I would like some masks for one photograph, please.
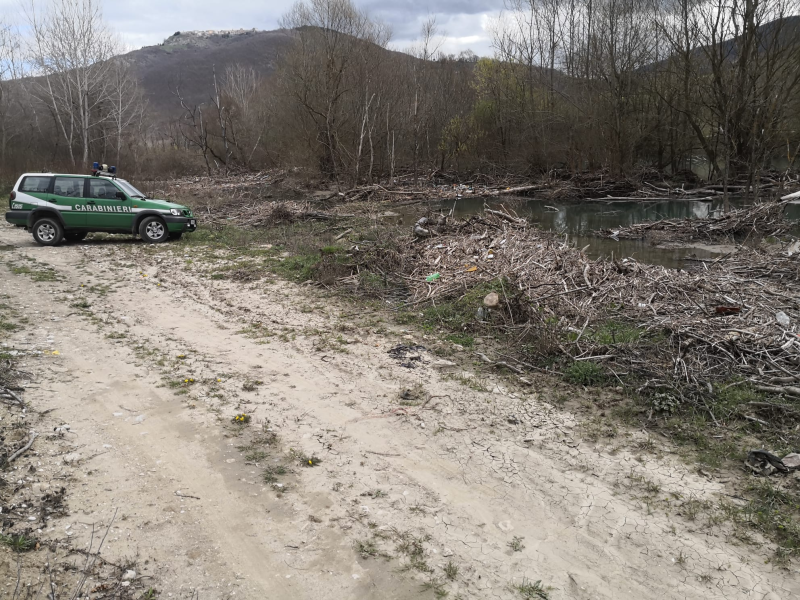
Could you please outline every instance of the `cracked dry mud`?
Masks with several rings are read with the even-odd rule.
[[[724,523],[712,528],[650,506],[627,481],[646,480],[658,486],[656,496],[715,500],[726,493],[723,481],[709,479],[669,454],[660,457],[585,441],[577,417],[550,404],[545,386],[516,390],[501,379],[485,375],[490,392],[472,390],[429,363],[405,370],[386,353],[403,335],[363,325],[369,316],[315,290],[269,278],[249,283],[210,279],[188,260],[199,250],[178,244],[149,246],[122,239],[43,248],[20,230],[0,226],[0,243],[13,247],[0,253],[0,294],[31,322],[11,339],[15,349],[59,351],[25,359],[36,380],[23,396],[38,412],[53,408],[60,421],[71,425],[70,441],[80,456],[67,486],[69,515],[54,520],[42,539],[63,537],[66,524],[73,524],[71,544],[86,547],[92,524],[107,525],[115,508],[120,511],[102,555],[111,560],[137,555],[163,596],[254,599],[431,598],[448,591],[451,598],[520,598],[512,585],[541,580],[554,600],[741,599],[772,600],[800,597],[800,582],[794,571],[765,564],[763,552],[727,537]],[[310,468],[296,462],[279,487],[262,479],[263,469],[288,456],[314,456],[323,462]],[[256,432],[277,432],[279,446],[250,461],[239,448]],[[403,569],[411,563],[397,545],[407,532],[422,540],[422,568]],[[54,268],[58,281],[41,281],[9,270],[14,263]],[[433,396],[424,406],[399,403],[400,390],[418,385]],[[253,417],[246,427],[231,425],[231,418],[242,411]],[[379,556],[362,557],[363,542],[373,542]],[[454,582],[443,576],[448,561],[459,567]],[[519,552],[509,546],[515,537],[523,538]],[[348,321],[357,329],[340,333]]]

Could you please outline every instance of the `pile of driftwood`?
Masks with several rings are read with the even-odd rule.
[[[353,186],[324,180],[300,169],[273,169],[255,173],[245,172],[191,177],[146,183],[143,187],[153,197],[178,198],[189,202],[193,196],[201,200],[244,201],[268,200],[280,194],[282,198],[303,199],[323,205],[369,201],[398,203],[447,202],[469,197],[528,196],[555,200],[634,201],[638,200],[709,199],[723,194],[724,186],[716,185],[697,186],[696,177],[687,172],[690,183],[672,183],[657,171],[643,171],[628,177],[613,176],[606,170],[576,173],[565,170],[552,170],[539,176],[475,174],[471,176],[459,177],[436,170],[416,175],[407,173],[371,183]],[[762,177],[757,193],[762,196],[780,192],[799,184],[786,174],[767,174]],[[733,182],[728,188],[730,194],[755,193],[748,187]]]
[[[180,197],[185,199],[193,196],[202,198],[220,196],[230,200],[243,199],[253,199],[261,197],[273,186],[280,184],[285,181],[290,175],[289,171],[281,169],[251,173],[244,173],[210,176],[194,176],[172,179],[165,181],[150,181],[143,186],[150,196],[160,198]]]
[[[196,215],[202,219],[203,223],[212,227],[233,224],[244,227],[265,227],[310,221],[327,221],[347,217],[351,217],[355,215],[342,215],[316,210],[307,202],[267,202],[259,200],[245,201],[240,200],[214,205],[208,205],[203,209],[195,210]]]
[[[600,363],[618,376],[632,372],[644,377],[651,388],[689,385],[702,391],[711,383],[728,380],[738,373],[762,387],[800,398],[800,256],[787,245],[771,253],[750,248],[737,257],[702,264],[701,271],[686,272],[629,260],[593,260],[558,237],[532,228],[512,215],[486,214],[447,226],[443,233],[409,243],[406,282],[416,305],[433,304],[462,296],[482,283],[501,287],[497,325],[519,335],[519,342],[565,355],[574,361]],[[619,326],[626,331],[615,339],[613,328]]]
[[[616,239],[641,239],[679,241],[699,240],[718,241],[726,238],[737,239],[755,236],[776,235],[786,232],[793,225],[783,217],[787,202],[767,202],[702,219],[667,219],[638,223],[625,227],[603,230],[599,232],[601,236]]]

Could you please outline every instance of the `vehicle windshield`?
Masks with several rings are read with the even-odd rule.
[[[115,179],[116,183],[120,186],[127,195],[133,198],[147,199],[147,196],[132,185],[126,181],[121,179]]]

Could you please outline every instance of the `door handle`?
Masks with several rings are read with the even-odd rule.
[[[93,200],[89,200],[88,202],[87,200],[87,204],[95,205],[97,203]]]

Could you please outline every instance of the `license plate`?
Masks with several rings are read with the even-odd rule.
[[[194,219],[190,219],[189,222],[190,226],[192,227],[196,227],[196,220]]]

